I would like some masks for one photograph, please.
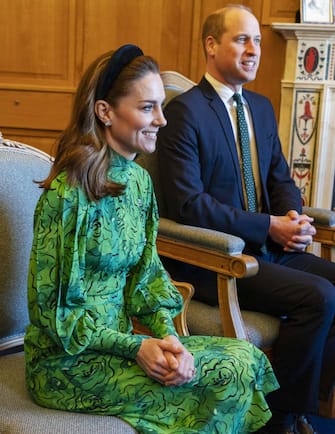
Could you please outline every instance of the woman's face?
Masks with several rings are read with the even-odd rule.
[[[111,148],[128,159],[134,159],[137,153],[151,153],[155,150],[157,135],[159,128],[166,125],[166,120],[162,112],[162,105],[165,98],[165,94],[163,84],[159,74],[149,73],[134,83],[128,95],[120,99],[116,107],[110,107],[109,118],[111,122],[111,126],[106,128],[106,138]]]

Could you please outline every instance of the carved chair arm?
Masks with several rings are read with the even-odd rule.
[[[303,212],[311,217],[313,217],[316,224],[322,226],[331,226],[329,227],[335,226],[335,213],[334,211],[322,208],[307,207],[303,207]]]
[[[258,271],[258,264],[256,259],[250,256],[243,254],[244,241],[237,237],[216,231],[180,224],[162,217],[160,220],[157,242],[158,253],[162,256],[171,258],[209,270],[217,273],[217,284],[219,305],[222,324],[225,336],[247,339],[247,335],[241,315],[240,308],[238,302],[236,286],[236,278],[241,278],[255,275]]]
[[[317,232],[314,238],[314,242],[320,243],[321,247],[321,257],[328,260],[332,260],[332,252],[335,246],[335,212],[333,211],[321,208],[304,207],[303,212],[313,218]]]

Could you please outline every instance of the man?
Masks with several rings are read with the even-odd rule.
[[[233,234],[244,239],[246,243],[245,253],[255,256],[260,264],[257,276],[237,281],[240,303],[243,309],[255,310],[286,318],[281,323],[280,334],[274,349],[273,365],[281,387],[267,397],[274,415],[263,433],[313,433],[314,429],[302,415],[318,412],[318,397],[327,400],[334,383],[335,350],[334,325],[335,301],[335,265],[305,252],[315,233],[311,218],[302,214],[300,193],[291,178],[287,163],[282,153],[274,112],[269,101],[261,95],[242,89],[242,85],[254,79],[259,65],[261,36],[258,21],[248,8],[234,4],[210,14],[204,23],[202,37],[206,58],[206,73],[198,85],[172,101],[164,111],[169,124],[159,132],[158,146],[162,177],[162,185],[168,217],[185,224],[196,225]],[[208,283],[214,277],[190,266],[170,262],[167,267],[174,278],[192,281],[196,290],[196,297],[211,304],[217,303],[215,284],[212,293],[208,292]],[[242,145],[247,137],[252,166],[244,172],[248,157]],[[242,128],[237,122],[243,114],[246,119]],[[243,104],[242,111],[237,111],[240,96]],[[201,291],[203,280],[207,282],[206,291]]]

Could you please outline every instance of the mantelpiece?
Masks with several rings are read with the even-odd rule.
[[[287,23],[273,23],[271,28],[287,40],[284,76],[281,83],[281,101],[279,131],[284,151],[288,159],[293,177],[301,190],[302,197],[305,205],[331,209],[332,205],[335,164],[335,25]]]

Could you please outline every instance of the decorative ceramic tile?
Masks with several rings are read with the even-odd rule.
[[[320,95],[320,91],[316,90],[295,90],[294,114],[290,164],[292,176],[301,192],[304,205],[310,205],[311,193],[311,181],[313,177],[314,160],[316,147],[317,131],[319,115]]]
[[[316,41],[308,40],[299,40],[298,43],[297,56],[296,79],[305,81],[309,80],[314,81],[323,81],[327,75],[328,58],[330,53],[330,46],[328,42],[315,40]]]

